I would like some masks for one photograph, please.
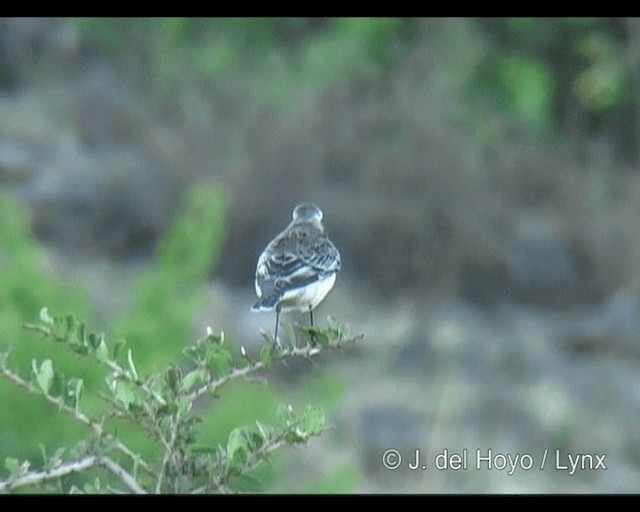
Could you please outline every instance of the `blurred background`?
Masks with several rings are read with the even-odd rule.
[[[640,487],[640,68],[640,21],[636,19],[385,19],[268,18],[264,19],[4,19],[0,20],[0,349],[13,348],[9,365],[28,375],[32,358],[51,358],[70,375],[82,375],[88,388],[101,389],[103,370],[21,330],[24,322],[36,322],[42,305],[55,314],[75,313],[112,339],[126,338],[145,370],[161,369],[207,329],[223,330],[228,343],[258,351],[261,328],[273,330],[273,314],[252,315],[254,263],[267,242],[288,223],[295,203],[312,200],[324,210],[327,232],[341,251],[343,264],[335,288],[315,313],[321,324],[330,315],[366,337],[356,348],[271,370],[265,383],[244,381],[227,388],[218,400],[202,404],[204,443],[222,442],[235,425],[273,420],[278,403],[323,406],[331,428],[305,447],[282,450],[246,487],[259,492],[443,492],[636,492]],[[0,455],[41,460],[41,447],[70,446],[85,430],[35,397],[26,396],[0,381]],[[475,469],[476,452],[532,457],[533,469]],[[605,454],[606,469],[557,470],[555,454],[566,467],[566,455]],[[431,461],[446,449],[450,453],[469,452],[467,470],[435,470]],[[404,459],[397,471],[384,468],[382,454],[393,447]],[[409,470],[418,448],[428,469]],[[141,435],[130,442],[143,454],[152,449]],[[538,470],[545,449],[550,450],[546,467]],[[305,316],[285,315],[287,322],[306,321]],[[89,414],[100,405],[87,401]]]

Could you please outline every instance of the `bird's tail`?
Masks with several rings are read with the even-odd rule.
[[[252,306],[251,311],[254,312],[265,312],[272,311],[275,307],[277,301],[277,297],[266,297],[268,298],[263,298],[259,300]]]

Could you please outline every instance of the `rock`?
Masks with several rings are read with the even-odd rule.
[[[66,20],[58,18],[5,18],[0,20],[0,89],[12,91],[27,83],[45,69],[60,71],[60,67],[69,67],[78,52],[79,38],[74,26]]]
[[[115,146],[132,147],[140,147],[144,145],[144,140],[154,123],[146,114],[142,105],[144,99],[137,97],[115,75],[112,70],[99,65],[89,71],[69,87],[70,94],[66,101],[65,114],[81,144],[91,148]]]
[[[421,373],[428,369],[434,362],[435,353],[427,336],[423,333],[416,331],[412,335],[409,340],[400,348],[396,357],[396,365],[402,371],[416,371]]]
[[[540,307],[555,308],[567,307],[585,299],[588,294],[588,276],[585,263],[565,240],[555,235],[527,236],[514,242],[508,252],[509,296],[523,303]]]
[[[0,143],[0,185],[7,186],[18,186],[26,184],[32,178],[34,174],[37,161],[33,154],[33,150],[22,144],[12,141],[2,140]]]
[[[616,354],[624,358],[640,359],[640,348],[637,342],[637,334],[640,330],[640,302],[636,296],[627,290],[620,290],[605,301],[566,314],[556,320],[554,324],[553,337],[561,348],[576,355]]]
[[[494,306],[507,295],[509,284],[509,274],[507,264],[504,258],[499,255],[480,255],[476,253],[467,255],[462,261],[460,267],[460,292],[462,297],[474,303],[490,307]]]
[[[149,255],[157,236],[166,226],[174,209],[178,190],[173,186],[168,174],[143,153],[133,150],[84,150],[72,143],[59,149],[57,159],[42,171],[29,192],[29,201],[33,210],[33,223],[36,234],[54,242],[63,249],[91,254],[105,253],[120,258],[136,258]]]

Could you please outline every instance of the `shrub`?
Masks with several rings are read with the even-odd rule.
[[[0,375],[26,392],[39,395],[87,429],[88,433],[70,449],[58,448],[52,453],[42,448],[43,465],[32,471],[32,461],[7,457],[4,466],[9,475],[0,484],[0,492],[31,486],[43,491],[66,490],[62,478],[75,473],[90,472],[93,479],[85,482],[82,488],[74,484],[69,487],[69,492],[191,493],[230,492],[275,450],[283,446],[300,444],[321,433],[325,422],[324,412],[320,407],[310,406],[300,413],[287,406],[279,407],[276,425],[267,425],[257,421],[252,425],[233,428],[225,444],[201,445],[199,424],[202,420],[193,404],[204,395],[217,396],[223,387],[235,380],[244,378],[281,360],[314,356],[329,348],[340,348],[360,337],[349,337],[342,326],[331,324],[326,328],[297,328],[308,340],[311,336],[320,343],[302,345],[295,335],[290,335],[287,343],[279,348],[267,334],[259,358],[255,360],[242,346],[240,360],[236,360],[225,345],[223,333],[215,333],[209,328],[206,335],[184,349],[182,361],[168,364],[163,370],[143,375],[138,371],[133,352],[123,340],[111,344],[103,334],[89,331],[85,322],[76,320],[75,316],[51,316],[45,307],[40,313],[40,324],[25,324],[26,330],[42,335],[44,339],[63,344],[70,351],[100,363],[106,371],[104,392],[99,393],[104,407],[94,416],[87,415],[82,405],[84,386],[82,378],[66,376],[56,368],[50,359],[32,361],[29,377],[25,378],[8,367],[9,351],[0,355]],[[148,456],[131,449],[127,434],[118,427],[124,421],[153,441],[154,448]]]

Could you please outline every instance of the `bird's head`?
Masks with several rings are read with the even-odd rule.
[[[292,216],[294,223],[303,222],[308,222],[320,227],[322,226],[323,213],[319,207],[311,203],[301,203],[294,208]]]

